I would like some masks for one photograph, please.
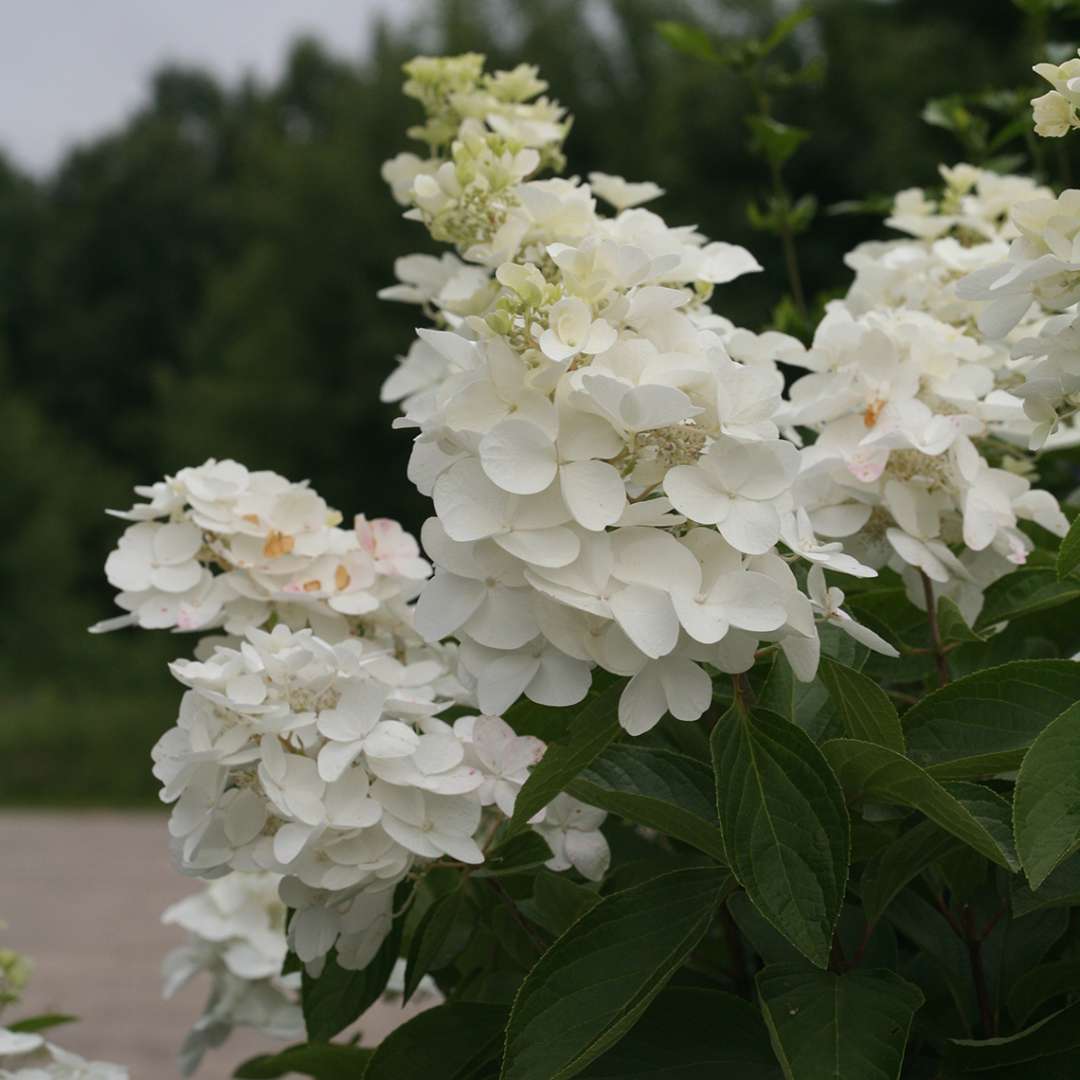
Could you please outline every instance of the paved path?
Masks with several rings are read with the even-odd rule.
[[[128,1064],[133,1080],[172,1080],[179,1076],[173,1057],[182,1037],[201,1009],[209,985],[201,978],[165,1003],[160,996],[160,965],[165,952],[185,939],[181,929],[160,925],[160,914],[170,903],[197,890],[199,884],[176,873],[166,851],[166,819],[161,814],[95,812],[0,812],[0,917],[8,926],[0,934],[0,942],[34,958],[35,971],[27,998],[4,1018],[50,1010],[76,1013],[82,1022],[56,1029],[56,1042],[85,1056]],[[225,1080],[245,1057],[275,1049],[277,1043],[240,1030],[220,1049],[206,1055],[197,1080]],[[365,1034],[376,1040],[403,1015],[397,1009],[385,1009],[365,1023]]]

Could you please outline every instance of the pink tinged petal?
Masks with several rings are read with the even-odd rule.
[[[364,751],[369,757],[387,759],[406,757],[417,752],[418,748],[424,737],[418,736],[412,728],[400,721],[388,720],[379,723],[372,732],[364,741]]]
[[[483,582],[460,577],[439,569],[423,588],[415,608],[415,628],[428,641],[437,641],[454,632],[471,617],[484,600],[486,592]]]
[[[577,870],[587,879],[593,881],[602,881],[610,866],[611,854],[609,846],[604,836],[599,830],[587,831],[572,829],[567,831],[564,841],[564,850],[566,857]]]
[[[502,754],[501,771],[504,776],[514,776],[524,772],[539,763],[546,750],[546,744],[540,739],[529,736],[515,736]]]
[[[472,457],[458,462],[440,476],[435,484],[433,496],[436,512],[447,534],[451,539],[462,541],[483,539],[504,529],[510,495],[502,491],[487,478],[480,462]]]
[[[524,588],[505,588],[496,586],[487,590],[485,598],[474,615],[464,625],[465,632],[479,644],[494,648],[509,649],[518,648],[535,638],[540,632],[530,606],[531,590]]]
[[[580,540],[570,529],[560,527],[527,530],[522,528],[492,538],[501,548],[522,561],[543,567],[557,568],[571,564],[580,552]]]
[[[699,524],[716,524],[728,516],[731,500],[728,495],[717,488],[703,470],[697,466],[677,466],[668,471],[663,482],[664,491],[675,509]]]
[[[574,704],[584,699],[591,683],[591,669],[589,664],[570,657],[554,649],[547,649],[541,657],[539,670],[527,686],[525,692],[529,699],[541,705],[554,706],[564,706]]]
[[[778,512],[772,504],[738,498],[733,501],[731,512],[725,520],[718,525],[720,533],[731,546],[746,554],[763,554],[776,544],[780,536],[780,520]]]
[[[479,445],[480,460],[487,477],[504,491],[520,494],[536,494],[548,487],[557,473],[557,456],[553,441],[543,430],[525,420],[509,419],[499,424],[482,438]]]
[[[655,589],[640,585],[629,585],[612,596],[610,602],[613,616],[632,642],[646,655],[655,658],[667,655],[674,649],[678,639],[679,621],[668,594]]]
[[[603,461],[588,460],[564,464],[560,470],[560,482],[563,497],[570,512],[581,526],[591,531],[601,531],[620,519],[626,504],[625,486],[621,476],[613,466]]]

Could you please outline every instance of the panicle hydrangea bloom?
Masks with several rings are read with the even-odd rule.
[[[854,556],[873,567],[889,565],[903,574],[913,603],[924,605],[922,573],[956,601],[970,620],[979,613],[983,586],[1026,559],[1032,545],[1017,523],[1029,519],[1062,536],[1068,525],[1051,493],[1032,488],[1030,480],[1016,471],[991,466],[977,448],[978,440],[999,428],[1023,421],[1019,400],[996,386],[995,365],[1000,357],[993,347],[923,311],[885,307],[854,315],[843,301],[831,305],[801,363],[812,372],[794,383],[785,421],[817,432],[814,444],[803,451],[803,469],[796,483],[800,514],[814,532],[829,538],[842,538]],[[811,595],[819,612],[825,602]]]
[[[289,944],[314,972],[332,947],[344,967],[365,967],[390,929],[396,888],[417,864],[446,857],[473,865],[484,861],[480,844],[513,809],[516,795],[546,748],[540,740],[517,736],[498,715],[462,715],[451,724],[438,718],[449,706],[475,706],[475,695],[457,678],[456,646],[421,639],[413,627],[415,593],[430,571],[415,540],[394,521],[357,517],[352,531],[339,528],[341,517],[307,486],[230,462],[210,462],[138,491],[147,500],[120,516],[133,521],[106,566],[131,614],[111,623],[196,629],[223,628],[228,634],[202,639],[193,660],[174,661],[170,671],[186,687],[177,722],[156,744],[152,755],[163,801],[174,804],[169,826],[178,863],[184,871],[209,878],[232,872],[280,877],[280,898],[296,911],[289,927]],[[260,986],[257,1002],[237,1002],[239,987],[226,981],[184,1051],[193,1064],[206,1046],[225,1036],[233,1006],[272,1005],[273,986]],[[190,906],[230,902],[243,887],[234,883]],[[188,605],[193,588],[214,596],[214,605]]]
[[[185,929],[189,941],[168,954],[163,964],[164,996],[168,998],[202,972],[211,976],[211,991],[207,1005],[180,1048],[179,1061],[183,1075],[194,1074],[206,1051],[223,1043],[235,1027],[250,1027],[261,1033],[287,1042],[303,1041],[305,1028],[297,996],[300,986],[300,974],[280,975],[287,950],[285,934],[286,910],[278,895],[279,876],[269,873],[230,873],[210,883],[204,890],[168,907],[161,921]]]
[[[633,734],[647,731],[667,712],[682,720],[696,720],[713,698],[704,662],[732,674],[749,669],[760,641],[778,641],[804,679],[813,677],[819,646],[813,607],[776,545],[799,536],[790,554],[844,572],[873,573],[814,537],[792,497],[801,454],[776,428],[784,382],[773,361],[802,350],[792,338],[741,331],[706,306],[714,287],[761,267],[744,248],[708,241],[692,227],[673,227],[639,204],[661,193],[658,187],[596,173],[591,186],[575,178],[536,179],[544,155],[469,116],[406,187],[398,157],[385,169],[399,200],[457,253],[440,258],[413,256],[396,267],[403,282],[383,295],[421,304],[440,328],[424,329],[383,390],[384,399],[404,402],[400,426],[418,429],[408,475],[436,507],[420,538],[437,570],[416,604],[416,628],[431,641],[453,634],[460,642],[460,675],[486,713],[501,713],[522,694],[543,705],[571,705],[586,696],[594,666],[631,679],[620,701],[620,723]],[[461,74],[460,59],[424,62],[429,79],[449,81]],[[480,160],[499,163],[498,181],[475,165]],[[471,217],[454,216],[466,189]],[[596,195],[613,203],[614,217],[598,210]]]
[[[305,483],[294,483],[271,471],[252,471],[235,461],[211,461],[135,491],[147,501],[114,515],[132,522],[105,563],[107,579],[120,590],[117,601],[127,614],[98,624],[93,630],[109,630],[128,625],[195,631],[221,627],[233,635],[274,618],[293,627],[312,626],[326,640],[339,640],[354,632],[377,633],[387,625],[405,622],[404,609],[431,571],[413,538],[392,520],[356,517],[352,530],[339,527],[343,517]]]
[[[1049,63],[1039,63],[1032,69],[1052,86],[1052,90],[1031,100],[1036,134],[1045,137],[1061,137],[1080,126],[1080,119],[1077,114],[1077,107],[1080,103],[1080,59],[1073,58],[1060,65]]]
[[[1023,380],[1013,391],[1022,401],[1030,423],[1030,448],[1041,448],[1056,434],[1054,445],[1075,442],[1077,430],[1062,432],[1063,425],[1080,411],[1080,333],[1076,308],[1080,295],[1080,189],[1067,189],[1055,197],[1051,194],[1014,206],[1011,216],[1018,233],[1002,260],[971,273],[958,287],[958,294],[969,300],[984,301],[978,317],[980,329],[990,338],[1011,336],[1014,366]],[[1038,64],[1034,69],[1056,88],[1034,102],[1037,133],[1044,136],[1060,136],[1077,126],[1076,105],[1080,98],[1080,59],[1069,60],[1064,65]],[[1033,308],[1054,315],[1032,326],[1024,324]]]
[[[106,1062],[92,1062],[60,1048],[37,1033],[12,1031],[0,1026],[0,1080],[128,1080],[129,1074],[126,1067]]]

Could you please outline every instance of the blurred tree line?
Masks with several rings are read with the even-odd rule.
[[[681,19],[729,37],[764,32],[789,5],[760,0],[445,0],[424,5],[411,26],[375,26],[363,59],[342,56],[309,41],[297,42],[278,83],[227,86],[199,69],[167,68],[154,76],[142,109],[124,126],[70,151],[52,176],[35,180],[0,160],[0,441],[7,477],[0,507],[0,579],[8,611],[0,626],[0,796],[5,800],[137,800],[154,792],[147,751],[173,714],[177,693],[162,664],[191,643],[138,632],[91,639],[84,627],[114,611],[100,568],[121,527],[101,510],[131,504],[131,486],[215,455],[307,478],[345,514],[391,515],[418,529],[426,507],[404,478],[410,436],[390,429],[394,410],[378,404],[378,386],[409,342],[417,311],[376,300],[397,255],[423,248],[422,229],[403,220],[379,177],[379,163],[402,148],[415,107],[400,94],[400,64],[416,52],[484,51],[495,67],[534,62],[577,119],[567,146],[570,172],[601,170],[659,182],[668,194],[657,206],[671,220],[753,249],[768,270],[722,289],[715,305],[738,322],[759,328],[786,287],[776,240],[749,230],[745,206],[762,188],[761,165],[745,150],[746,91],[735,81],[674,51],[653,30],[657,19]],[[935,181],[936,164],[960,157],[949,136],[919,119],[928,97],[1026,82],[1033,56],[1022,13],[1007,0],[817,0],[816,13],[783,47],[796,57],[824,59],[824,79],[784,102],[784,118],[814,131],[787,171],[794,190],[814,193],[822,206]],[[876,217],[823,216],[800,249],[809,294],[844,288],[843,252],[884,230]]]

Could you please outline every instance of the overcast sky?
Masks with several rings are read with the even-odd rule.
[[[414,0],[0,0],[0,146],[21,165],[40,174],[53,166],[67,146],[121,123],[145,96],[147,75],[164,60],[196,62],[232,80],[249,70],[268,78],[280,71],[289,41],[300,32],[313,32],[340,53],[355,55],[365,49],[371,17],[381,11],[400,19],[415,10]]]

